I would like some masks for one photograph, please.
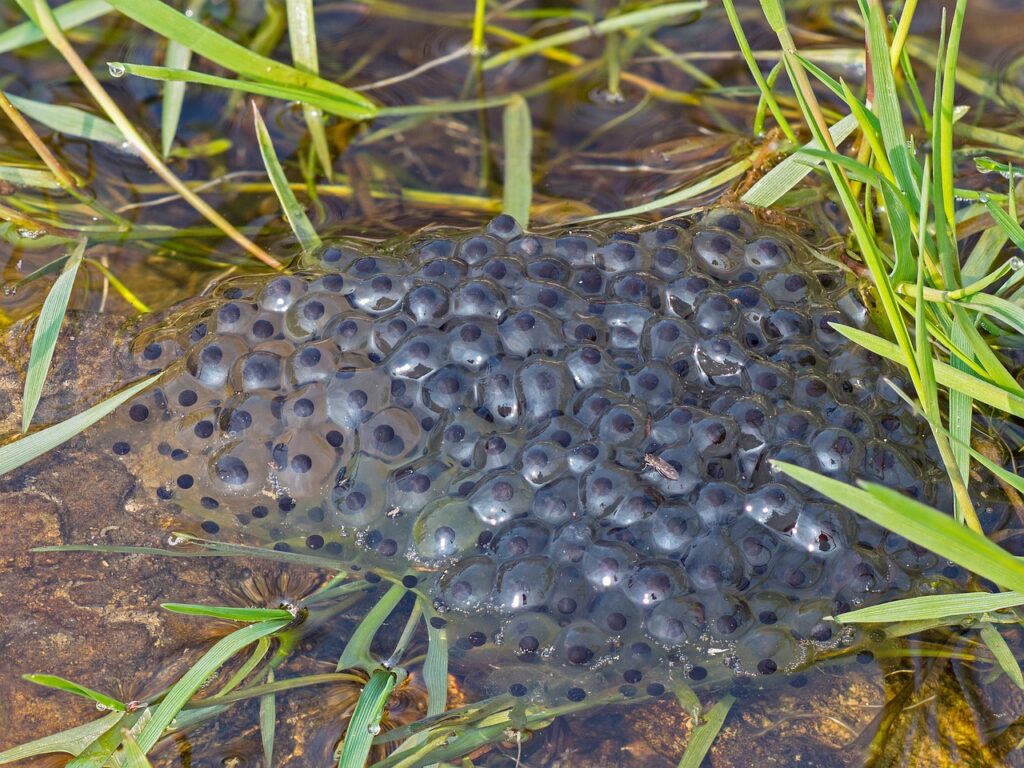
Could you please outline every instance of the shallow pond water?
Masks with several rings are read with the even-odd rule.
[[[87,255],[112,270],[141,302],[159,313],[219,281],[215,297],[140,325],[155,328],[136,340],[133,310],[98,267],[87,263],[74,296],[36,423],[58,422],[148,370],[171,366],[174,428],[139,426],[160,409],[165,393],[127,404],[120,416],[0,480],[0,750],[95,717],[91,703],[41,689],[18,677],[31,672],[55,673],[129,700],[144,700],[178,676],[231,627],[220,623],[169,615],[158,610],[161,601],[275,607],[300,601],[329,578],[327,568],[246,558],[154,558],[137,554],[28,553],[30,547],[63,543],[165,547],[172,531],[318,553],[331,543],[356,548],[344,561],[397,578],[415,573],[438,611],[450,610],[474,579],[452,577],[447,546],[477,546],[479,521],[434,498],[427,534],[402,507],[424,507],[416,482],[465,491],[478,506],[505,513],[498,439],[558,453],[557,425],[537,435],[536,425],[557,408],[544,409],[541,389],[520,394],[524,424],[490,425],[502,407],[501,394],[454,372],[456,384],[480,386],[494,413],[446,425],[482,433],[478,446],[464,457],[432,416],[451,407],[451,387],[417,386],[409,407],[368,415],[380,444],[351,452],[370,456],[339,486],[338,466],[353,464],[316,442],[333,430],[293,429],[258,446],[235,441],[239,424],[222,428],[226,450],[178,472],[174,453],[185,446],[179,426],[187,422],[193,441],[201,410],[240,389],[224,361],[190,362],[209,338],[178,362],[206,310],[224,324],[210,338],[253,332],[255,322],[298,322],[273,354],[297,361],[319,319],[248,302],[271,302],[270,279],[187,205],[170,195],[139,157],[95,141],[42,133],[61,161],[85,181],[89,194],[131,224],[124,231],[66,195],[5,190],[31,200],[27,210],[69,227],[87,227],[93,243]],[[731,532],[685,564],[657,568],[675,550],[653,551],[647,545],[665,538],[630,518],[626,503],[615,525],[618,541],[588,556],[607,572],[616,553],[653,558],[638,604],[625,589],[594,602],[593,585],[558,582],[551,569],[562,519],[509,529],[475,558],[481,589],[550,608],[528,627],[480,611],[448,614],[452,646],[448,706],[498,692],[551,706],[581,706],[532,734],[509,735],[502,743],[475,752],[474,765],[676,765],[692,729],[691,702],[665,691],[683,678],[708,708],[725,693],[737,698],[706,765],[911,766],[1024,764],[1017,751],[1024,698],[989,662],[977,662],[974,636],[957,630],[899,639],[882,632],[826,637],[819,620],[850,595],[837,585],[847,573],[885,580],[867,602],[896,593],[909,596],[963,580],[965,574],[863,524],[844,511],[822,506],[812,521],[815,546],[824,540],[864,547],[822,578],[812,558],[777,562],[769,581],[721,587],[741,570],[756,567],[756,538]],[[718,8],[659,27],[655,45],[610,52],[605,38],[593,37],[570,49],[578,59],[530,57],[480,74],[470,47],[471,3],[316,4],[321,75],[355,86],[388,107],[528,92],[532,130],[533,226],[554,237],[567,222],[648,202],[747,158],[761,158],[760,138],[750,136],[753,100],[735,42]],[[356,298],[358,318],[333,311],[324,275],[340,271],[351,281],[357,254],[379,253],[406,259],[370,271],[403,280],[406,272],[446,255],[412,256],[405,240],[444,241],[448,226],[482,228],[502,209],[502,109],[463,111],[424,118],[389,117],[358,127],[336,120],[327,129],[334,179],[318,178],[311,219],[326,242],[339,242],[340,268],[323,253],[292,290],[314,290],[326,317],[369,334],[347,352],[364,353],[374,345],[395,343],[391,366],[403,365],[402,339],[387,340],[388,290]],[[570,338],[581,356],[593,349],[608,368],[594,383],[580,367],[565,391],[623,378],[635,402],[643,373],[653,382],[640,410],[627,396],[568,437],[603,449],[619,441],[637,466],[608,465],[608,479],[587,473],[583,498],[600,508],[600,481],[627,478],[655,505],[681,491],[673,478],[692,464],[714,463],[720,484],[709,483],[694,512],[710,527],[709,494],[752,481],[730,454],[688,455],[662,407],[699,391],[709,427],[722,403],[709,401],[709,382],[669,383],[665,402],[657,402],[673,353],[647,349],[631,379],[615,335],[635,331],[626,316],[563,327],[558,307],[539,312],[541,324],[483,334],[527,356],[565,333],[601,333],[602,349]],[[691,295],[695,326],[710,333],[740,331],[713,291],[761,281],[751,300],[792,301],[798,325],[840,307],[860,311],[857,293],[834,258],[843,229],[831,206],[819,196],[785,216],[751,219],[741,208],[721,208],[695,228],[671,228],[687,242],[675,251],[709,255],[685,264],[720,281]],[[245,100],[213,88],[189,86],[171,164],[177,174],[196,183],[216,181],[202,194],[231,221],[283,261],[299,251],[269,187]],[[17,431],[28,339],[24,322],[39,308],[49,280],[18,282],[63,253],[65,246],[27,228],[3,224],[1,318],[10,324],[0,363],[0,435]],[[274,765],[329,765],[363,680],[334,680],[328,685],[278,694]],[[1022,87],[1012,5],[995,0],[971,4],[963,48],[978,70],[1001,78],[971,116],[981,125],[1009,123],[998,89]],[[262,762],[258,701],[246,701],[215,721],[160,745],[153,757],[161,765],[248,765]],[[626,220],[634,235],[607,240],[617,227],[602,225],[591,240],[573,241],[591,253],[602,298],[644,307],[647,288],[616,279],[617,246],[637,239],[642,258],[655,257],[659,230],[643,223],[729,194],[722,184],[676,207]],[[0,55],[0,89],[51,104],[87,106],[91,102],[59,57],[43,44]],[[531,279],[508,285],[500,306],[544,304],[546,286],[565,284],[586,292],[586,268],[551,239],[551,252],[480,256],[479,267],[522,265]],[[70,37],[90,67],[104,74],[108,60],[161,63],[164,45],[128,21],[108,14]],[[278,675],[283,677],[331,672],[347,638],[384,588],[317,620]],[[797,2],[791,12],[807,48],[855,51],[860,44],[849,7]],[[794,275],[824,282],[812,307],[784,281],[745,277],[729,261],[734,250],[738,265],[768,236],[797,252]],[[399,510],[396,539],[365,529],[349,535],[308,515],[331,492],[338,502],[384,495],[379,511]],[[702,579],[701,625],[712,626],[691,658],[627,659],[609,637],[634,647],[687,631],[694,604],[671,586],[681,579]],[[278,153],[293,181],[314,155],[301,108],[259,99]],[[104,77],[104,85],[131,118],[153,137],[159,137],[162,108],[160,83],[133,77]],[[390,699],[387,728],[420,719],[426,712],[425,635],[407,639],[410,676]],[[540,36],[559,29],[547,4],[514,4],[495,16],[489,52],[502,50],[512,29]],[[263,3],[207,3],[202,19],[240,41],[267,31]],[[241,521],[260,506],[248,486],[249,465],[295,475],[275,480],[292,489],[294,508]],[[909,417],[880,398],[877,378],[889,370],[849,373],[855,388],[870,380],[845,406],[868,408],[879,425],[894,417],[904,431]],[[945,504],[932,459],[916,444],[909,471],[889,472],[928,500]],[[394,474],[388,445],[402,439],[449,462]],[[383,659],[405,639],[404,621],[415,609],[407,597],[383,626],[373,650]],[[27,142],[6,123],[0,126],[0,163],[36,162]],[[773,49],[752,8],[742,9],[755,49]],[[915,31],[925,47],[939,18],[934,8],[922,9]],[[709,657],[726,652],[738,661],[703,682]],[[1005,504],[989,504],[986,525],[1002,529],[1011,518]],[[830,356],[832,340],[820,328],[799,339]],[[353,442],[354,416],[336,404],[331,417]],[[365,373],[368,387],[394,390],[393,376],[419,381],[401,371],[389,370],[386,382]],[[652,590],[676,601],[676,613],[642,604]],[[522,247],[493,228],[478,246]],[[780,624],[776,602],[786,593],[802,596]],[[842,372],[823,368],[825,392],[841,391]],[[580,2],[574,11],[604,17],[611,4]],[[834,70],[853,81],[864,69],[852,59]],[[516,479],[536,499],[548,478]],[[651,411],[646,435],[616,432],[616,424],[640,426]],[[0,25],[21,21],[16,7],[0,8]],[[530,656],[539,634],[555,659]],[[868,466],[873,453],[861,443],[849,445]],[[672,280],[671,264],[651,267],[654,277]],[[529,366],[505,372],[517,387]],[[426,293],[410,312],[432,312]],[[204,385],[193,404],[187,377]],[[287,35],[272,49],[287,61]],[[608,60],[625,55],[621,79]],[[687,54],[683,61],[665,60],[666,49]],[[540,267],[568,272],[566,277],[535,273]],[[702,250],[693,241],[727,238]],[[389,565],[393,540],[402,565]],[[273,451],[292,440],[289,457]]]

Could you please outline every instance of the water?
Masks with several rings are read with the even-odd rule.
[[[26,553],[30,546],[76,542],[158,546],[185,541],[171,534],[175,520],[134,497],[135,479],[112,457],[92,455],[75,444],[0,481],[0,605],[6,617],[1,633],[0,749],[97,716],[90,702],[33,687],[18,676],[32,671],[59,674],[126,699],[146,700],[181,673],[224,631],[215,621],[168,616],[157,607],[163,601],[272,606],[301,598],[325,577],[315,569],[283,568],[247,561]],[[711,765],[990,765],[1020,761],[1011,750],[1024,703],[1006,679],[989,682],[986,668],[928,654],[966,651],[974,637],[954,632],[909,642],[919,659],[819,667],[770,692],[744,691],[712,753]],[[648,98],[636,78],[610,89],[608,72],[600,66],[531,99],[537,225],[638,205],[704,177],[751,152],[749,102],[713,95],[694,107],[677,99],[702,87],[690,75],[641,48],[628,73],[671,89],[669,98]],[[501,111],[457,113],[401,127],[392,117],[355,130],[335,126],[328,133],[336,173],[345,175],[347,187],[325,184],[312,216],[320,233],[378,239],[402,236],[429,224],[481,225],[501,206]],[[88,182],[89,194],[135,225],[135,238],[122,239],[114,225],[60,192],[30,195],[60,223],[95,227],[93,257],[107,256],[116,275],[157,312],[202,291],[212,277],[253,268],[240,250],[216,236],[190,207],[172,198],[140,160],[110,147],[41,131],[61,161]],[[509,71],[495,70],[467,91],[474,60],[458,51],[469,42],[469,3],[376,5],[336,2],[317,5],[322,76],[355,85],[390,82],[366,92],[387,106],[500,94],[536,85],[567,71],[565,65],[533,56]],[[172,166],[187,181],[221,180],[202,194],[279,257],[296,251],[276,201],[266,184],[246,102],[211,88],[188,87]],[[567,717],[525,741],[514,738],[476,759],[478,765],[560,765],[570,756],[575,765],[676,765],[691,726],[682,706],[665,697],[648,704],[592,710]],[[118,317],[131,315],[131,307],[88,266],[71,303],[82,315],[69,324],[55,362],[54,381],[77,382],[41,403],[40,422],[60,420],[117,385],[109,338],[124,338]],[[359,687],[341,684],[280,695],[275,765],[327,765]],[[253,702],[155,754],[158,765],[255,765],[262,760]],[[1005,72],[1001,88],[1020,84],[1016,30],[1023,19],[1015,4],[994,0],[970,6],[964,53]],[[5,90],[54,104],[89,105],[89,98],[53,52],[39,46],[2,57]],[[93,23],[72,38],[94,73],[104,73],[108,61],[162,63],[162,44],[126,22],[108,19]],[[730,56],[694,62],[723,85],[746,84],[727,26],[711,11],[706,19],[663,29],[657,40],[677,52],[730,52]],[[131,119],[159,146],[161,107],[159,84],[111,71],[105,85]],[[11,286],[64,252],[36,228],[21,227],[20,238],[0,244],[1,282]],[[295,106],[266,100],[260,106],[291,179],[299,179],[297,159],[310,153],[303,114]],[[305,673],[328,672],[359,609],[302,642],[295,668]],[[262,4],[215,3],[202,15],[238,39],[250,39],[262,18]],[[39,279],[0,296],[0,319],[23,318],[38,309],[49,282]],[[857,30],[828,22],[822,5],[807,2],[806,18],[825,47],[858,46]],[[390,707],[396,725],[425,714],[423,681],[413,678]],[[4,120],[0,128],[0,162],[39,164],[29,147]],[[22,375],[12,367],[17,341],[0,366],[0,404],[16,402]],[[1007,108],[991,103],[969,117],[999,124]],[[381,656],[388,656],[402,633],[402,621],[387,625]],[[15,432],[17,412],[0,405],[0,434]],[[588,59],[601,55],[601,41],[590,40],[572,50]],[[928,35],[939,14],[924,7],[916,31]],[[0,7],[0,27],[21,19],[13,3]],[[755,48],[770,49],[772,37],[749,24]],[[907,708],[890,722],[882,716],[887,700]],[[441,57],[450,57],[412,79],[403,75]],[[167,237],[160,227],[195,228],[183,236]],[[467,681],[452,679],[454,704]],[[606,4],[580,3],[580,9],[606,12]],[[500,39],[490,38],[490,53],[504,49]],[[274,55],[289,61],[286,41]]]

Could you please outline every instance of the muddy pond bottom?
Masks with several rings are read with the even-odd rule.
[[[853,288],[799,239],[760,223],[743,210],[722,207],[698,219],[607,235],[587,229],[532,235],[503,215],[479,232],[436,230],[391,248],[339,243],[296,265],[295,274],[229,279],[139,335],[131,352],[143,371],[164,371],[158,383],[91,432],[92,446],[122,456],[141,480],[143,492],[200,525],[206,536],[327,554],[423,593],[433,608],[432,625],[447,632],[453,662],[485,671],[474,678],[482,693],[505,693],[551,703],[580,701],[595,694],[658,695],[675,681],[767,683],[841,650],[860,647],[864,638],[828,618],[851,608],[939,590],[950,583],[943,562],[774,472],[770,459],[786,460],[845,481],[868,477],[938,507],[949,507],[947,483],[926,428],[897,397],[902,372],[845,340],[831,324],[867,325],[867,313]]]

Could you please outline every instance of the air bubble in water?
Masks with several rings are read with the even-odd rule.
[[[381,726],[378,724],[368,724],[367,729],[368,733],[374,736],[378,735],[381,731]]]
[[[124,76],[126,72],[125,68],[122,64],[118,63],[108,63],[108,70],[110,75],[115,78],[119,78]]]
[[[1021,270],[1024,266],[1024,260],[1019,257],[1012,257],[1009,261],[1009,265],[1012,270],[1017,271]]]

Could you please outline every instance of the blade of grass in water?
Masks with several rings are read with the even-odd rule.
[[[111,728],[118,726],[125,714],[120,712],[112,712],[96,720],[14,747],[0,753],[0,766],[37,756],[56,753],[78,755]]]
[[[237,653],[252,643],[281,629],[290,622],[285,620],[275,620],[246,626],[221,639],[200,658],[170,690],[153,713],[151,719],[138,737],[139,745],[146,754],[150,751],[176,716],[209,677]]]
[[[318,75],[319,70],[315,19],[312,0],[286,0],[286,7],[289,38],[293,62],[298,71]],[[322,114],[312,106],[303,104],[303,113],[317,157],[328,180],[333,180],[332,163]]]
[[[991,622],[985,622],[980,627],[980,634],[983,641],[992,653],[1000,667],[1018,688],[1024,689],[1024,675],[1019,664],[1013,652],[1000,632]]]
[[[505,164],[503,212],[513,217],[525,228],[529,225],[532,185],[531,161],[532,155],[532,125],[528,103],[520,96],[516,96],[503,110],[503,133]]]
[[[0,447],[0,476],[32,460],[74,437],[136,394],[157,381],[160,375],[155,375],[139,382],[129,388],[85,411],[57,424],[33,433]]]
[[[370,655],[369,649],[371,641],[379,628],[408,591],[400,585],[393,585],[377,602],[360,623],[352,634],[342,653],[336,666],[337,671],[358,667],[369,672],[379,666]]]
[[[179,123],[187,83],[180,81],[170,81],[165,83],[163,88],[161,122],[161,149],[163,158],[168,159],[172,147]],[[164,62],[166,67],[172,69],[188,70],[191,60],[191,49],[176,40],[168,40]],[[205,0],[191,0],[185,14],[190,17],[197,17],[205,4]]]
[[[50,104],[18,96],[4,92],[8,99],[24,114],[51,129],[62,134],[105,143],[127,152],[136,153],[122,132],[110,121],[74,107]]]
[[[291,188],[274,150],[270,135],[262,118],[254,102],[253,111],[257,139],[267,172],[289,224],[292,229],[304,252],[308,253],[320,247],[321,241],[315,229],[309,220]]]
[[[914,543],[1008,589],[1024,592],[1024,563],[982,535],[976,533],[952,518],[898,492],[875,484],[862,482],[858,488],[793,465],[773,460],[773,465],[793,479],[808,486],[879,525],[886,527]]]
[[[342,86],[260,55],[187,17],[159,0],[112,0],[111,5],[123,14],[160,35],[188,46],[193,52],[239,75],[256,81],[287,86],[299,86],[349,104],[349,118],[356,120],[373,118],[377,106],[364,96]]]
[[[71,0],[55,9],[54,14],[61,28],[67,30],[96,19],[112,11],[111,5],[104,0]],[[0,54],[46,39],[43,33],[33,21],[26,21],[0,33]]]
[[[124,759],[123,764],[124,768],[151,768],[151,763],[136,741],[131,735],[126,733],[123,739]]]
[[[117,699],[59,676],[46,674],[25,674],[22,678],[35,684],[73,694],[90,700],[107,709],[122,712],[126,711],[126,705]]]
[[[276,694],[269,693],[260,697],[259,704],[259,725],[264,761],[264,768],[273,768],[273,759],[276,725]],[[268,685],[273,683],[275,678],[273,668],[267,669],[266,681]]]
[[[396,681],[395,674],[388,670],[378,669],[373,674],[361,693],[346,732],[338,764],[339,768],[365,768],[373,739],[380,731],[380,725],[385,705]]]
[[[684,754],[679,763],[679,768],[700,768],[714,741],[717,737],[735,700],[734,696],[726,694],[707,713],[703,722],[693,728],[692,732]]]
[[[120,720],[100,735],[90,744],[74,759],[67,764],[66,768],[103,768],[111,763],[111,759],[123,740],[126,729],[135,725],[141,716],[141,712],[123,714]]]
[[[896,621],[913,621],[938,619],[991,612],[1024,605],[1024,593],[1011,591],[998,593],[979,592],[943,595],[930,595],[898,600],[849,612],[833,617],[838,623],[886,623]]]
[[[291,621],[294,617],[290,612],[284,609],[254,608],[210,606],[192,604],[170,603],[162,603],[161,607],[170,612],[185,615],[211,617],[229,621],[246,622],[253,622],[277,620],[286,620]]]
[[[606,18],[594,24],[577,27],[523,44],[486,59],[483,63],[483,70],[489,70],[548,49],[565,45],[628,28],[663,22],[700,11],[707,7],[707,3],[702,0],[692,2],[672,3],[643,9]]]
[[[81,239],[74,249],[47,295],[36,323],[23,393],[22,416],[22,433],[27,432],[37,407],[52,359],[60,329],[64,319],[73,285],[87,245],[86,240]]]
[[[13,166],[0,166],[0,181],[6,182],[16,186],[50,190],[61,189],[61,185],[52,172],[46,170]]]

